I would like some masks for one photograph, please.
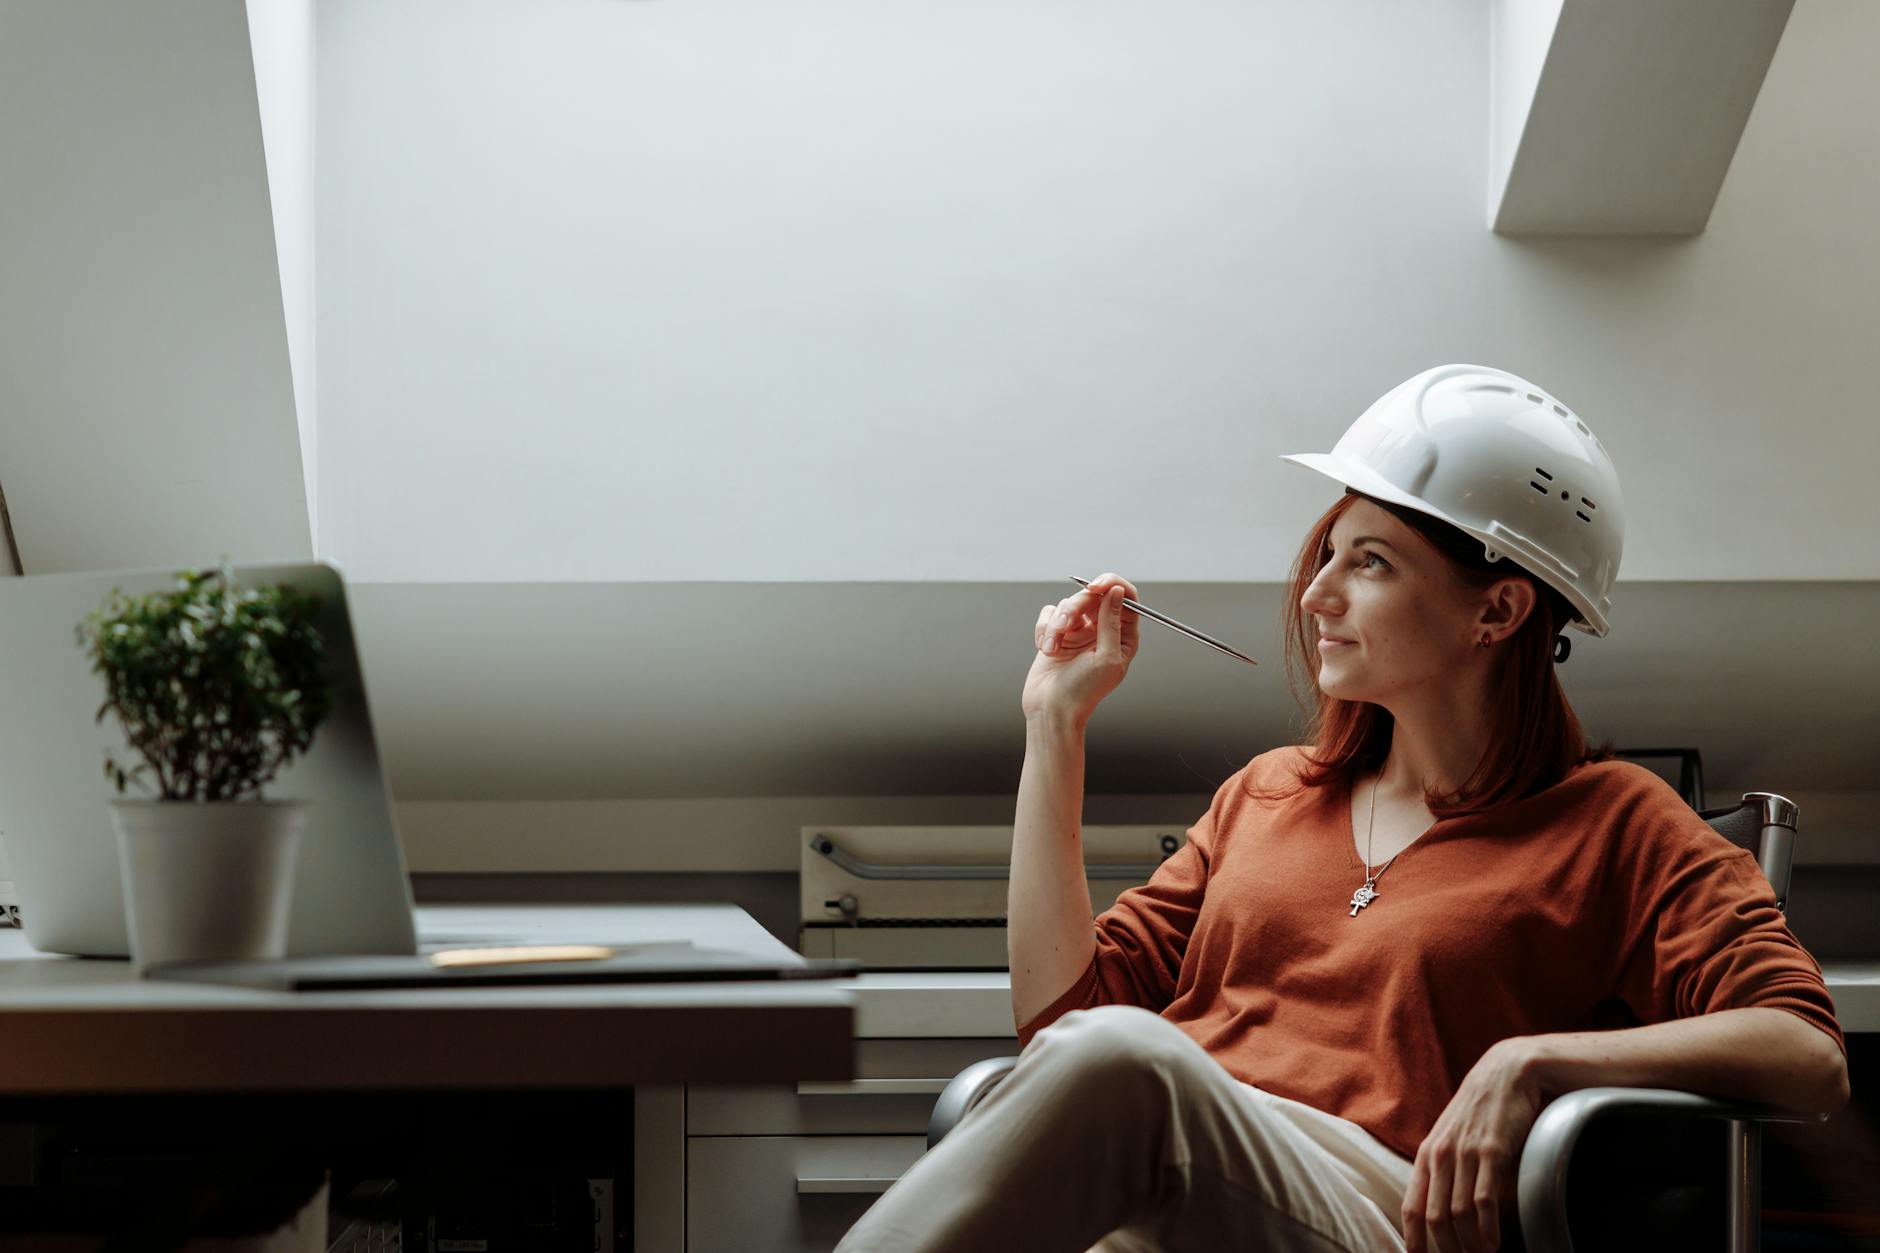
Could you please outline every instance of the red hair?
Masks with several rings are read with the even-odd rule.
[[[1490,702],[1488,748],[1480,764],[1455,792],[1445,795],[1425,792],[1424,803],[1438,820],[1483,810],[1534,794],[1562,780],[1577,764],[1612,759],[1614,744],[1590,745],[1555,673],[1555,637],[1575,614],[1569,602],[1550,586],[1505,558],[1487,562],[1480,542],[1437,518],[1349,490],[1314,525],[1293,565],[1282,627],[1288,685],[1307,720],[1304,742],[1307,764],[1296,777],[1300,787],[1278,793],[1253,791],[1259,799],[1278,799],[1334,781],[1348,788],[1362,771],[1381,769],[1390,747],[1394,717],[1379,704],[1329,697],[1318,684],[1317,624],[1300,606],[1305,593],[1324,566],[1333,525],[1360,498],[1384,508],[1431,543],[1468,588],[1484,590],[1502,578],[1524,577],[1535,586],[1536,605],[1511,637],[1494,645],[1502,655]],[[1312,705],[1300,697],[1298,678],[1301,670],[1311,673]]]

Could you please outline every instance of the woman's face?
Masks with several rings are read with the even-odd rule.
[[[1446,688],[1475,657],[1473,650],[1484,628],[1479,623],[1485,597],[1466,588],[1443,556],[1415,531],[1369,500],[1358,499],[1334,523],[1325,563],[1301,599],[1301,610],[1318,626],[1320,659],[1319,686],[1328,696],[1395,707],[1404,694],[1438,685]],[[1351,642],[1326,643],[1325,635]]]

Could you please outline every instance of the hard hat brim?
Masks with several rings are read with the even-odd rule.
[[[1306,453],[1281,455],[1281,459],[1316,471],[1362,494],[1433,517],[1487,544],[1488,540],[1474,528],[1462,523],[1398,487],[1369,469],[1330,454]],[[1570,601],[1586,621],[1573,620],[1565,625],[1597,637],[1604,637],[1609,631],[1609,625],[1602,615],[1585,604],[1582,596],[1545,579]]]

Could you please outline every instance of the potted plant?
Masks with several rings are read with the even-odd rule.
[[[76,630],[107,690],[95,720],[115,714],[140,761],[127,769],[108,748],[103,769],[121,797],[110,802],[118,843],[132,957],[139,970],[162,961],[280,958],[285,949],[293,872],[308,802],[262,799],[261,790],[295,757],[307,751],[333,700],[323,671],[325,649],[315,624],[319,598],[289,585],[237,588],[226,560],[214,571],[179,571],[176,590],[128,598],[117,588]],[[132,781],[157,794],[152,799],[122,799]]]

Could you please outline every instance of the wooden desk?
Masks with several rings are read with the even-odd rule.
[[[292,993],[136,979],[125,962],[51,957],[34,952],[17,930],[0,930],[0,1037],[6,1040],[7,1065],[0,1068],[0,1096],[213,1090],[291,1092],[391,1089],[626,1087],[646,1083],[772,1082],[852,1078],[853,994],[841,980],[644,984]],[[724,905],[424,906],[417,910],[421,939],[428,943],[628,943],[677,939],[781,961],[802,960],[734,906]]]
[[[297,993],[136,979],[124,961],[75,959],[37,954],[17,929],[0,929],[0,1030],[7,1061],[0,1069],[0,1101],[29,1121],[42,1109],[82,1106],[126,1117],[150,1116],[155,1100],[184,1096],[225,1106],[228,1098],[192,1094],[251,1093],[254,1123],[324,1148],[350,1124],[371,1124],[391,1108],[444,1100],[493,1116],[501,1108],[564,1106],[584,1092],[612,1098],[594,1105],[593,1119],[632,1099],[631,1126],[618,1127],[621,1156],[630,1142],[635,1248],[676,1251],[684,1247],[673,1206],[683,1201],[683,1144],[671,1144],[675,1097],[690,1087],[854,1078],[855,980],[632,984]],[[727,905],[436,906],[416,911],[422,943],[461,945],[689,940],[701,947],[735,949],[765,960],[801,961],[739,908]]]

